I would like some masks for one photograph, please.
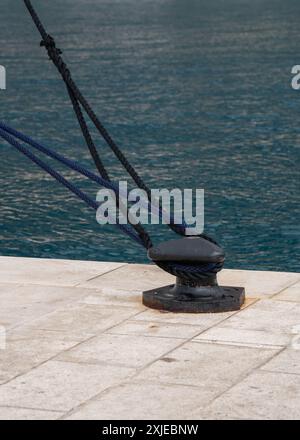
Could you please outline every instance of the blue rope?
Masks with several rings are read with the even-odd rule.
[[[73,184],[68,181],[59,173],[46,163],[40,159],[29,150],[18,142],[15,138],[31,146],[40,152],[56,160],[71,169],[78,172],[93,181],[102,186],[112,190],[119,195],[119,189],[118,185],[101,177],[96,175],[88,170],[77,162],[69,159],[54,151],[41,145],[28,136],[23,134],[1,122],[0,123],[0,136],[24,155],[54,178],[93,209],[97,210],[100,205]],[[195,266],[184,263],[171,262],[162,264],[155,263],[176,276],[177,272],[183,273],[188,273],[192,276],[202,275],[204,276],[209,274],[218,272],[222,268],[222,264],[207,264]],[[145,246],[139,236],[126,225],[122,225],[117,222],[117,226],[140,245]],[[161,216],[162,214],[161,208],[157,208]],[[151,204],[147,202],[148,208]]]
[[[7,131],[3,129],[4,125],[0,123],[0,136],[5,140],[12,146],[22,153],[27,157],[33,162],[45,171],[74,194],[86,203],[90,207],[97,210],[100,204],[96,202],[86,194],[74,185],[64,178],[61,174],[57,172],[50,166],[35,155],[28,149],[22,145],[11,136],[9,135]],[[128,226],[117,223],[117,226],[124,232],[139,244],[143,245],[141,240]],[[51,154],[59,156],[64,159],[64,163],[67,164],[69,160],[58,154],[51,151]],[[44,147],[39,146],[40,152]],[[70,161],[73,165],[76,162]],[[81,171],[86,171],[83,167]],[[50,151],[48,151],[48,152],[50,156]],[[12,129],[9,130],[13,131]]]
[[[82,166],[77,162],[69,159],[58,153],[50,149],[45,147],[38,143],[28,136],[27,136],[8,126],[0,121],[0,129],[5,131],[13,136],[18,139],[22,141],[48,156],[60,162],[66,166],[78,172],[93,181],[107,188],[112,190],[118,194],[119,190],[118,185],[92,173]]]
[[[117,194],[120,194],[118,185],[95,174],[91,172],[77,162],[69,159],[49,148],[43,146],[28,136],[8,126],[4,123],[0,121],[0,128],[13,136],[31,146],[39,151],[56,160],[68,167],[78,172],[93,181],[100,185],[112,190]],[[149,209],[153,207],[161,218],[163,218],[163,213],[161,208],[156,206],[152,204],[147,200],[145,206]],[[170,223],[174,222],[174,217],[170,215]],[[188,227],[184,221],[181,226],[185,228]],[[127,194],[121,194],[121,196],[127,197]]]

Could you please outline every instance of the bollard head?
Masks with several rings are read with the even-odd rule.
[[[148,251],[149,258],[154,261],[169,261],[201,263],[220,263],[224,262],[225,256],[224,250],[216,244],[202,237],[191,237],[193,236],[176,239],[161,243]]]
[[[198,237],[187,237],[162,243],[148,251],[148,255],[158,266],[177,277],[176,284],[155,289],[150,290],[143,293],[143,304],[148,307],[164,311],[184,313],[211,313],[232,311],[239,310],[245,300],[245,290],[241,287],[226,287],[218,286],[217,279],[217,272],[222,269],[225,257],[223,249],[214,242],[200,236]]]

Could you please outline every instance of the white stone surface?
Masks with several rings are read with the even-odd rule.
[[[272,373],[261,371],[255,371],[205,408],[193,411],[192,416],[196,418],[211,419],[229,419],[280,420],[299,420],[300,414],[300,376],[296,375],[277,373]]]
[[[140,292],[144,290],[151,289],[160,286],[174,283],[174,277],[167,273],[161,270],[156,265],[140,265],[133,264],[129,265],[126,265],[119,269],[118,269],[117,273],[110,272],[103,276],[81,283],[80,286],[91,288],[103,288],[116,289],[124,291],[136,291]]]
[[[286,301],[296,302],[300,302],[300,282],[298,282],[293,285],[282,291],[278,294],[276,295],[276,299]]]
[[[4,383],[13,378],[30,370],[66,350],[75,346],[79,343],[87,339],[87,335],[78,335],[77,338],[72,335],[65,334],[57,331],[37,330],[24,326],[14,331],[8,332],[6,339],[6,349],[0,351],[0,383]]]
[[[300,323],[300,303],[278,301],[274,300],[262,300],[243,310],[212,328],[206,332],[196,337],[196,340],[216,342],[231,343],[236,345],[277,346],[286,346],[290,344],[294,336],[295,327]]]
[[[0,406],[20,406],[22,407],[66,412],[88,400],[107,388],[117,384],[132,374],[132,369],[117,367],[109,365],[91,365],[84,363],[63,362],[51,360],[1,386],[0,401]]]
[[[268,371],[273,372],[286,373],[300,375],[300,336],[296,342],[297,345],[294,349],[292,345],[280,353],[263,366],[262,369]]]
[[[208,387],[204,390],[194,387],[163,384],[147,383],[126,383],[108,390],[96,398],[64,417],[71,420],[83,419],[94,420],[105,419],[143,420],[164,419],[168,420],[177,419],[188,419],[193,410],[200,405],[204,405],[212,396]]]
[[[85,336],[91,336],[108,329],[122,322],[127,319],[134,317],[138,312],[134,308],[132,309],[128,307],[106,307],[95,305],[88,305],[74,302],[76,304],[68,304],[66,308],[61,308],[49,314],[45,314],[41,317],[31,321],[30,326],[31,324],[32,329],[40,329],[64,332],[68,335],[74,335],[78,337]]]
[[[243,309],[237,312],[204,315],[163,313],[145,308],[141,301],[141,291],[172,283],[174,278],[152,265],[133,265],[110,263],[0,257],[0,419],[163,419],[171,419],[300,418],[300,305],[299,296],[300,274],[268,272],[224,270],[218,279],[222,284],[246,287],[247,301]]]
[[[256,271],[232,270],[224,269],[218,276],[219,284],[233,286],[240,286],[245,287],[247,297],[254,297],[261,298],[271,296],[276,294],[299,280],[299,274],[297,273],[276,272]]]
[[[60,419],[63,415],[63,413],[56,411],[46,411],[42,410],[32,409],[13,407],[0,407],[0,420],[55,420]]]
[[[275,349],[262,349],[214,344],[197,343],[193,342],[188,342],[159,360],[155,362],[137,375],[138,381],[153,381],[163,383],[169,383],[201,387],[204,391],[208,387],[215,396],[227,389],[254,369],[264,364],[267,360],[272,358],[279,351]]]
[[[137,320],[128,320],[119,325],[116,326],[106,332],[107,333],[118,335],[130,335],[135,336],[140,335],[150,337],[155,337],[181,339],[185,340],[193,337],[197,335],[200,331],[199,326],[195,326],[186,324],[178,324],[168,323],[153,321],[144,321],[135,319]]]
[[[124,263],[112,263],[100,262],[69,260],[41,259],[33,258],[6,257],[0,256],[0,277],[1,283],[21,283],[45,285],[64,286],[74,286],[82,282],[86,282],[91,279],[120,267],[124,266]]]
[[[128,335],[118,335],[102,334],[60,355],[57,359],[73,362],[86,362],[91,364],[96,363],[106,363],[110,365],[118,365],[136,368],[143,367],[159,358],[181,344],[180,340],[169,338],[148,338],[144,336]]]

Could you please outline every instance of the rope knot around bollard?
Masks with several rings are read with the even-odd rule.
[[[239,310],[245,300],[245,292],[244,288],[238,287],[227,287],[219,286],[217,280],[217,273],[222,270],[225,259],[225,254],[222,248],[212,241],[209,241],[201,237],[188,237],[168,241],[151,248],[148,252],[149,258],[158,266],[172,275],[176,276],[176,283],[171,285],[143,292],[143,304],[151,308],[172,312],[189,313],[212,313]]]

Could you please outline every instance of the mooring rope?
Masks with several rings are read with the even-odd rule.
[[[49,58],[55,65],[62,77],[65,83],[77,118],[82,132],[99,173],[108,180],[110,175],[105,168],[101,160],[98,152],[94,144],[90,133],[84,118],[80,105],[85,111],[87,115],[112,151],[117,158],[139,188],[143,189],[146,193],[151,203],[151,191],[136,170],[130,163],[94,112],[90,105],[77,86],[72,77],[71,72],[62,58],[62,51],[57,46],[53,37],[47,33],[30,0],[23,0],[42,38],[40,45],[46,48]],[[185,229],[182,225],[178,225],[170,222],[169,227],[178,234],[184,236],[185,234]]]
[[[0,122],[0,136],[12,146],[22,153],[37,165],[45,171],[79,198],[85,202],[88,206],[96,210],[99,208],[99,203],[95,201],[76,186],[63,177],[63,176],[21,144],[8,133],[13,129],[3,130],[4,125]],[[46,153],[50,157],[57,159],[62,163],[96,181],[95,177],[100,180],[97,176],[91,176],[89,172],[75,162],[71,161],[52,151],[36,144],[37,149]],[[129,226],[117,223],[118,227],[138,243],[144,246],[144,244],[140,237],[132,231],[131,231]],[[105,182],[101,182],[102,185],[115,191],[114,185],[109,186]]]
[[[83,109],[114,154],[139,188],[147,194],[148,200],[148,207],[152,206],[151,191],[117,145],[96,115],[86,99],[82,94],[74,81],[68,68],[61,56],[62,52],[57,46],[52,36],[47,33],[30,0],[23,0],[42,38],[40,45],[46,48],[48,55],[58,70],[66,86],[74,111],[87,146],[100,176],[95,175],[76,162],[66,158],[60,154],[41,145],[30,138],[0,122],[0,136],[15,148],[26,156],[82,200],[89,206],[97,210],[100,204],[95,201],[34,154],[18,141],[21,141],[61,163],[97,183],[112,190],[118,195],[118,187],[110,178],[109,174],[100,157],[84,117]],[[162,269],[176,276],[189,280],[206,279],[222,269],[224,263],[186,263],[154,261]],[[117,222],[117,226],[139,244],[149,249],[153,246],[150,236],[141,224],[131,224],[128,214],[129,225],[124,225]],[[175,224],[172,216],[168,226],[179,235],[185,236],[185,224]],[[205,234],[200,234],[202,238],[217,244],[214,240]],[[122,211],[122,202],[118,201],[117,209]],[[161,208],[157,207],[160,213],[162,213]]]
[[[0,121],[0,136],[12,146],[23,154],[83,201],[90,207],[97,211],[100,205],[72,183],[66,179],[49,165],[34,154],[27,148],[18,141],[21,141],[49,157],[56,160],[70,169],[74,170],[98,184],[111,190],[117,195],[121,196],[118,185],[101,177],[96,175],[77,162],[69,159],[47,147],[43,146],[31,138],[8,126]],[[174,275],[184,279],[195,280],[204,279],[218,272],[224,266],[220,263],[216,264],[211,263],[202,265],[184,264],[176,262],[154,262],[164,270]],[[153,245],[140,236],[137,231],[130,230],[134,225],[125,225],[116,223],[120,230],[126,234],[136,242],[148,249]]]

